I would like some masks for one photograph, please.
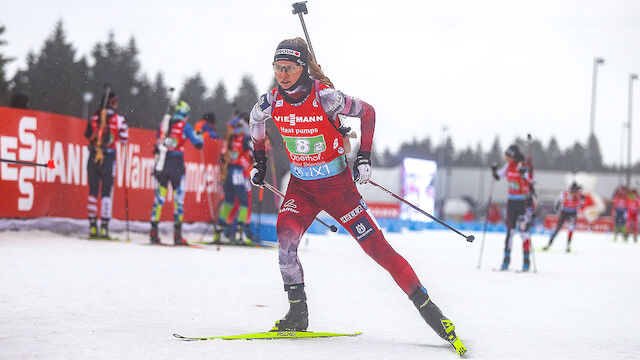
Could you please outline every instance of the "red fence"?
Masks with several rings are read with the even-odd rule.
[[[56,165],[55,169],[0,163],[0,217],[27,218],[50,216],[76,218],[86,218],[88,189],[86,165],[89,155],[84,132],[87,122],[82,119],[43,112],[0,107],[0,158],[45,163],[52,158]],[[155,132],[151,130],[132,128],[125,158],[122,149],[118,148],[113,199],[113,218],[125,219],[125,185],[128,190],[130,220],[149,220],[155,192],[155,180],[153,176],[154,161],[152,151],[155,140]],[[211,194],[215,205],[222,197],[222,188],[215,179],[219,179],[220,169],[218,162],[222,145],[220,141],[207,139],[204,148],[205,163],[202,162],[200,152],[188,144],[185,153],[186,181],[185,208],[185,221],[206,221],[210,219],[207,193]],[[168,197],[161,220],[172,221],[173,205],[171,196]]]
[[[583,216],[578,216],[576,223],[576,230],[582,231],[589,230],[600,232],[611,232],[613,229],[613,221],[611,217],[601,217],[592,223],[589,223]],[[547,215],[544,220],[544,226],[546,229],[553,230],[556,228],[558,221],[559,216],[555,215]],[[562,226],[566,228],[568,226],[568,222],[565,222],[564,226]]]

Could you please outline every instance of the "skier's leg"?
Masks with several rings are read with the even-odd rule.
[[[550,238],[548,244],[542,249],[545,250],[545,251],[549,249],[552,244],[554,239],[559,232],[562,228],[563,225],[566,220],[566,216],[564,211],[562,211],[557,224],[556,228],[554,232]]]
[[[501,266],[502,271],[503,270],[507,270],[509,266],[510,262],[510,255],[512,246],[512,242],[513,236],[515,232],[515,227],[508,227],[505,239],[504,254],[503,262]]]
[[[235,185],[236,196],[237,196],[239,207],[237,216],[239,237],[243,237],[246,236],[245,243],[250,245],[252,243],[253,235],[251,231],[249,222],[248,218],[249,212],[249,198],[243,178],[242,184]]]
[[[221,227],[225,236],[229,241],[233,240],[233,235],[232,226],[234,221],[231,217],[231,213],[235,203],[235,191],[232,180],[233,167],[229,166],[227,170],[227,175],[224,182],[223,187],[224,193],[224,197],[218,220]]]
[[[524,201],[519,202],[512,200],[507,200],[507,215],[505,221],[507,231],[505,239],[504,254],[503,262],[501,266],[501,270],[507,270],[509,266],[510,262],[510,256],[512,245],[512,239],[515,232],[516,226],[518,219],[521,214],[520,211],[524,211]]]
[[[162,212],[162,208],[166,200],[168,190],[167,187],[169,180],[164,172],[157,175],[156,180],[157,180],[154,201],[151,211],[151,220],[150,239],[151,243],[159,243],[158,226],[161,216]]]
[[[279,265],[286,293],[287,291],[290,308],[284,318],[276,322],[273,330],[292,330],[301,331],[306,330],[308,323],[308,311],[304,286],[304,273],[297,252],[300,239],[319,211],[319,209],[294,183],[290,181],[277,221],[277,230]]]
[[[569,224],[567,242],[567,246],[566,251],[569,252],[571,251],[571,242],[573,234],[575,229],[577,218],[577,214],[572,214],[569,218]]]
[[[109,238],[109,232],[108,227],[110,219],[112,215],[112,197],[114,180],[116,168],[115,167],[115,153],[105,153],[102,168],[101,181],[102,185],[101,194],[101,221],[100,236],[104,238]]]
[[[90,227],[89,237],[94,238],[98,236],[97,219],[97,199],[99,192],[99,175],[97,167],[94,160],[95,155],[95,151],[91,151],[87,164],[87,170],[89,190],[87,205],[88,216]]]
[[[337,176],[332,180],[337,181],[336,188],[327,189],[333,196],[320,200],[321,207],[344,226],[356,240],[365,252],[389,273],[402,290],[406,293],[419,311],[420,315],[427,323],[440,337],[454,345],[459,353],[464,347],[455,334],[455,328],[452,322],[442,314],[440,310],[431,300],[414,271],[408,262],[388,244],[376,220],[369,209],[366,203],[362,198],[354,184],[349,171],[345,171],[342,175]],[[343,199],[338,203],[335,198]]]
[[[387,270],[399,287],[409,296],[416,288],[422,286],[414,271],[407,261],[391,247],[385,238],[377,222],[368,209],[363,199],[361,202],[352,204],[352,208],[342,212],[340,216],[335,216],[334,213],[328,212],[337,219],[346,216],[353,211],[363,211],[359,215],[348,221],[341,223],[358,242],[361,247],[374,261]]]
[[[530,223],[530,218],[525,214],[521,221],[519,225],[520,234],[523,244],[523,264],[522,271],[528,271],[530,266],[531,237],[530,228],[531,224]]]
[[[624,237],[624,241],[627,242],[628,240],[628,236],[631,231],[631,222],[629,218],[629,221],[626,222]]]
[[[183,239],[182,234],[182,225],[184,217],[184,207],[185,185],[185,178],[184,174],[178,173],[172,180],[174,211],[174,245],[187,245],[187,241]]]

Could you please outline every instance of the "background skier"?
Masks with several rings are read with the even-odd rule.
[[[499,170],[497,164],[492,165],[492,173],[496,181],[502,177],[506,177],[508,184],[508,193],[506,223],[507,231],[505,240],[504,255],[503,262],[501,266],[501,270],[507,270],[510,263],[510,257],[512,245],[512,238],[515,232],[517,225],[523,242],[523,271],[528,271],[530,266],[530,255],[531,241],[530,228],[532,219],[531,196],[531,190],[530,185],[536,182],[531,173],[529,168],[524,161],[524,156],[516,145],[510,145],[505,152],[505,157],[507,161]]]
[[[169,130],[163,142],[167,149],[166,157],[162,171],[155,173],[157,184],[154,203],[151,212],[151,222],[150,239],[152,244],[156,244],[160,242],[158,234],[158,225],[167,194],[167,187],[170,181],[173,191],[174,215],[174,245],[187,245],[187,243],[182,237],[182,226],[184,214],[185,176],[184,149],[187,138],[197,149],[201,149],[203,145],[203,141],[201,137],[197,135],[193,128],[187,121],[191,110],[189,105],[184,101],[180,101],[175,108],[175,112],[169,124]]]
[[[98,110],[93,114],[88,122],[84,135],[89,141],[89,149],[90,153],[87,164],[87,170],[89,189],[87,208],[90,227],[89,238],[109,238],[109,223],[112,212],[112,197],[115,172],[116,142],[126,145],[128,138],[128,125],[124,116],[117,113],[118,97],[115,92],[109,91],[102,99]],[[98,203],[97,199],[100,194],[100,210],[101,224],[99,232],[97,226],[97,209]]]
[[[577,219],[577,214],[584,202],[584,196],[582,195],[580,186],[573,181],[568,191],[562,191],[559,196],[554,205],[554,209],[560,210],[560,213],[555,231],[550,238],[548,244],[542,250],[548,250],[551,246],[555,237],[562,228],[563,224],[568,220],[569,224],[567,239],[567,244],[566,251],[570,253],[571,249],[570,246]]]

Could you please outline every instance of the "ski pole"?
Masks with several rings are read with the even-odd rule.
[[[259,202],[258,225],[257,228],[258,235],[257,233],[257,242],[260,243],[261,220],[262,214],[262,209],[264,192],[264,188],[260,187],[259,190],[258,200]]]
[[[213,210],[213,207],[211,195],[207,190],[206,187],[206,180],[205,182],[205,191],[207,195],[208,204],[209,212],[211,219],[211,220],[207,225],[205,229],[205,231],[201,237],[201,241],[204,241],[204,237],[208,234],[209,225],[214,223],[215,222],[215,218]],[[204,153],[204,149],[201,149],[200,152],[202,164],[205,166],[205,177],[206,175],[206,166]]]
[[[377,187],[386,192],[398,200],[403,202],[411,207],[415,210],[428,217],[449,229],[465,238],[468,242],[472,242],[476,238],[472,235],[468,235],[470,236],[465,235],[459,231],[437,218],[416,206],[382,186],[371,180],[369,180],[369,183]]]
[[[50,160],[46,163],[41,163],[26,161],[16,160],[6,159],[0,158],[0,162],[12,163],[13,164],[32,166],[38,166],[45,167],[50,169],[54,169],[55,168],[55,164],[53,160],[52,159]]]
[[[124,184],[125,216],[126,238],[126,242],[130,242],[129,221],[129,208],[128,185],[127,180],[125,176],[126,172],[127,156],[128,143],[123,146],[123,154],[124,158],[123,163],[124,172],[123,174]]]
[[[527,152],[528,157],[527,161],[530,168],[531,174],[532,176],[534,171],[533,164],[531,154],[531,149],[532,137],[529,132],[527,135]],[[530,236],[530,246],[533,265],[534,273],[537,273],[537,267],[535,257],[535,252],[532,239],[532,236]],[[533,205],[534,197],[536,194],[535,188],[533,184],[530,184],[531,194],[531,199],[532,211],[533,213]],[[532,213],[532,221],[531,227],[533,225],[534,217]]]
[[[480,269],[481,265],[484,246],[488,223],[490,207],[492,202],[492,195],[495,182],[495,179],[492,179],[491,183],[490,188],[489,196],[487,206],[486,216],[483,228],[483,233],[482,237],[480,250],[478,264],[477,269]]]
[[[271,191],[278,195],[284,199],[285,195],[276,188],[270,184],[266,182],[264,182],[264,186]],[[336,226],[334,225],[330,225],[324,222],[317,217],[315,217],[316,222],[317,221],[328,228],[333,232],[337,232],[338,230]]]

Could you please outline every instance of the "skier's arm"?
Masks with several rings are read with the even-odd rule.
[[[93,128],[91,125],[92,121],[93,120],[89,119],[87,126],[84,133],[85,138],[91,140],[91,139],[93,135]]]
[[[219,137],[215,128],[207,123],[203,125],[203,130],[207,132],[209,137],[212,139],[219,139]]]
[[[196,134],[191,124],[187,123],[186,123],[184,127],[184,134],[197,149],[201,149],[203,145],[203,141],[202,138],[197,135]]]
[[[375,126],[375,111],[373,107],[367,103],[357,98],[345,94],[336,89],[329,88],[318,91],[322,107],[326,112],[329,119],[333,119],[338,115],[343,115],[349,117],[356,117],[361,119],[361,131],[360,152],[371,152]]]
[[[518,170],[522,179],[526,180],[529,184],[535,184],[536,180],[532,173],[530,168],[526,165],[522,163],[521,164],[518,168]]]
[[[266,149],[265,145],[266,131],[266,122],[271,116],[271,105],[273,94],[270,92],[260,96],[259,101],[255,104],[250,113],[249,129],[253,144],[254,151],[265,153]]]
[[[271,116],[271,104],[273,101],[273,94],[270,92],[260,96],[259,101],[255,104],[250,113],[249,130],[253,143],[253,150],[254,164],[250,174],[251,182],[257,186],[263,186],[266,172],[266,122]]]
[[[508,163],[505,163],[500,169],[496,169],[494,172],[494,177],[497,176],[497,179],[495,180],[498,180],[506,175],[508,167]]]
[[[558,197],[555,201],[553,205],[553,210],[557,212],[558,211],[560,210],[561,206],[561,205],[564,201],[564,192],[560,192],[560,193]]]

